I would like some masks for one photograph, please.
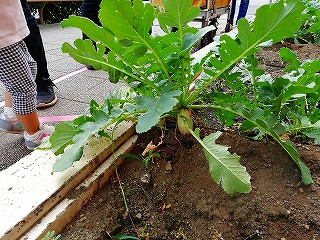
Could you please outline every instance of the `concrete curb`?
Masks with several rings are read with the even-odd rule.
[[[109,139],[98,136],[89,140],[84,150],[84,156],[70,168],[62,172],[51,174],[53,163],[55,162],[56,156],[50,151],[36,150],[5,170],[0,172],[0,236],[0,240],[8,240],[19,239],[21,235],[25,234],[31,227],[45,216],[71,192],[98,168],[106,159],[135,133],[135,128],[134,124],[126,122],[116,127],[113,133],[114,139],[113,145]]]
[[[97,169],[80,184],[76,188],[69,192],[67,196],[41,220],[41,222],[36,225],[25,235],[21,239],[25,240],[28,239],[41,239],[45,236],[48,231],[54,231],[57,233],[61,232],[65,227],[75,216],[81,209],[100,188],[106,184],[106,183],[115,172],[115,168],[120,166],[124,160],[121,156],[121,154],[125,154],[130,152],[133,148],[135,144],[138,137],[139,136],[135,135],[126,142]]]

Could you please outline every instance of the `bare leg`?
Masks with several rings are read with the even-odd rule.
[[[30,135],[32,135],[39,131],[39,121],[38,116],[36,111],[29,114],[21,115],[16,114],[16,116],[18,120],[24,128],[26,132]],[[5,102],[5,107],[12,107],[12,99],[10,94],[6,91],[4,92]]]
[[[26,132],[30,135],[32,135],[38,132],[39,130],[39,120],[37,112],[36,111],[29,114],[23,115],[16,115],[19,121],[24,128]]]

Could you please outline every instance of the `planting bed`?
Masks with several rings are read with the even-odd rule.
[[[292,139],[297,145],[302,159],[311,170],[314,184],[310,186],[305,186],[300,183],[300,175],[295,164],[280,146],[272,141],[266,140],[258,142],[244,138],[238,129],[221,128],[219,123],[210,118],[210,112],[197,114],[196,124],[201,130],[202,137],[214,131],[219,130],[223,133],[218,140],[219,144],[229,146],[232,153],[236,153],[241,156],[241,164],[246,167],[251,176],[252,190],[249,194],[242,194],[228,195],[211,179],[208,168],[208,163],[203,154],[200,146],[191,138],[182,137],[175,128],[175,123],[167,123],[165,133],[164,142],[158,150],[160,157],[152,162],[148,168],[143,167],[142,161],[127,159],[119,170],[119,178],[124,191],[130,214],[126,214],[124,199],[116,176],[94,196],[62,233],[61,239],[99,240],[110,239],[110,235],[125,235],[138,236],[142,239],[180,239],[205,240],[210,239],[241,240],[258,239],[273,240],[277,239],[288,240],[320,240],[320,147],[309,144],[308,140]],[[280,75],[283,66],[276,52],[281,45],[276,45],[259,52],[258,57],[262,66],[274,75]],[[320,47],[316,45],[284,45],[296,52],[300,60],[320,58]],[[156,128],[144,134],[140,135],[133,154],[140,155],[151,140],[156,143],[161,135],[161,131]]]

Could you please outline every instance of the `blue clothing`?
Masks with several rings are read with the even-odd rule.
[[[101,25],[101,24],[98,17],[98,13],[100,9],[100,4],[102,0],[83,0],[83,2],[81,8],[81,16],[84,17],[85,17],[91,20],[98,25],[102,26]],[[84,33],[83,35],[83,39],[88,39],[88,38]]]
[[[240,7],[239,5],[239,10],[237,20],[237,23],[240,18],[244,18],[246,16],[249,4],[249,0],[241,0]]]
[[[246,16],[249,4],[249,0],[241,0],[239,8],[239,10],[236,22],[237,23],[239,19],[244,18]],[[228,22],[229,24],[233,25],[234,18],[236,5],[236,0],[232,0],[231,7],[230,16]]]

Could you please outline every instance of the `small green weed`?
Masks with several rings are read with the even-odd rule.
[[[147,231],[147,227],[145,224],[145,226],[138,229],[138,231],[139,237],[140,237],[147,240],[148,238],[149,240],[149,233]]]
[[[149,166],[152,161],[156,158],[159,158],[160,156],[159,152],[149,151],[149,152],[145,154],[148,156],[139,156],[132,154],[124,154],[120,157],[135,159],[136,160],[142,161],[144,166],[147,167]]]
[[[48,231],[46,235],[43,239],[42,237],[42,240],[58,240],[61,236],[61,234],[57,234],[59,235],[55,236],[55,231],[49,231],[49,233]]]
[[[148,152],[147,156],[143,158],[143,165],[146,167],[148,167],[150,164],[155,158],[159,158],[160,156],[161,155],[157,152],[149,151],[151,152]]]

